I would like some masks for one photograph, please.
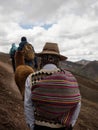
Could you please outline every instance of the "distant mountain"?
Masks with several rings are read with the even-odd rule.
[[[71,70],[69,71],[75,72],[79,71],[81,68],[82,67],[84,66],[82,64],[78,64],[70,61],[62,61],[61,63],[60,61],[60,66],[64,69]]]
[[[86,77],[87,78],[91,79],[97,82],[98,82],[98,61],[89,61],[83,60],[80,62],[81,61],[78,62],[64,61],[60,63],[60,66],[64,69],[68,70],[75,74]]]
[[[83,65],[86,65],[92,61],[84,60],[85,59],[81,60],[76,62],[75,63]]]
[[[98,61],[92,61],[82,67],[79,73],[82,75],[94,80],[97,82],[98,82]]]

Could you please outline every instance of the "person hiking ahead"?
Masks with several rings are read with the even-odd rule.
[[[37,60],[35,58],[35,54],[34,47],[28,42],[26,37],[22,36],[24,37],[21,37],[21,42],[19,44],[18,51],[23,51],[24,55],[25,64],[31,66],[31,67],[35,67],[37,70]]]
[[[27,38],[25,37],[21,37],[21,42],[19,44],[18,51],[22,51],[22,47],[23,48],[26,43],[27,45]]]
[[[60,54],[59,50],[58,45],[57,43],[51,43],[47,42],[43,48],[42,52],[37,54],[41,59],[41,66],[42,66],[41,70],[34,72],[36,73],[31,73],[27,78],[25,84],[25,90],[24,107],[24,111],[26,119],[26,122],[30,130],[72,130],[78,118],[79,112],[80,112],[81,102],[81,95],[80,93],[78,84],[74,76],[69,71],[61,69],[59,66],[59,61],[64,61],[68,58],[67,57]]]
[[[13,70],[15,73],[15,53],[17,49],[16,45],[14,44],[16,43],[12,43],[12,46],[9,53],[10,55],[10,57],[12,61]]]

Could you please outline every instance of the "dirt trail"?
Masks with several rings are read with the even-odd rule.
[[[12,89],[20,94],[20,92],[19,91],[14,79],[14,74],[12,66],[8,63],[4,64],[6,63],[0,61],[0,66],[1,68],[6,70],[7,72],[11,74],[12,75],[8,78],[11,78],[9,84],[11,85],[9,85]],[[22,95],[20,95],[20,96],[21,96]]]
[[[22,97],[20,93],[16,84],[15,83],[13,70],[11,65],[6,63],[0,62],[0,130],[28,130],[27,127],[25,120],[24,113]]]

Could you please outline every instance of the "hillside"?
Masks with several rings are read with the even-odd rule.
[[[83,75],[85,75],[85,73],[87,77],[96,81],[97,83],[98,81],[98,61],[94,61],[90,62],[81,68],[80,73]]]
[[[87,60],[82,59],[84,60],[82,60],[75,62],[75,63],[83,65],[86,65],[91,62]]]
[[[0,53],[0,130],[28,130],[27,126],[26,126],[24,114],[22,97],[21,96],[17,87],[14,80],[14,74],[12,69],[11,62],[9,59],[9,55],[7,54]],[[81,93],[82,95],[82,105],[80,114],[77,122],[75,126],[74,130],[98,130],[98,92],[98,83],[97,83],[82,76],[76,75],[75,76],[79,84]]]
[[[75,74],[79,75],[86,78],[93,80],[96,82],[98,82],[98,61],[89,61],[83,60],[82,64],[81,61],[77,62],[65,61],[61,62],[61,66],[65,69],[66,69],[74,73]],[[84,62],[86,63],[83,63]]]
[[[4,56],[2,59],[0,54],[0,130],[28,130],[25,123],[23,108],[23,101],[20,99],[22,99],[18,89],[14,81],[14,77],[13,70],[11,65],[11,61],[9,61],[8,56],[9,55],[4,55]],[[6,62],[1,62],[1,58],[3,61],[6,60],[4,61]]]

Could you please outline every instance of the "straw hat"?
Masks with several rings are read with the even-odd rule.
[[[41,53],[37,53],[37,56],[41,57],[45,54],[57,55],[60,59],[62,62],[62,60],[66,60],[68,58],[60,54],[59,50],[58,45],[59,44],[55,43],[46,42],[45,47],[44,45],[43,49]]]

